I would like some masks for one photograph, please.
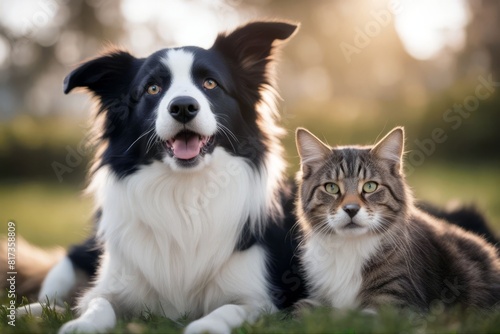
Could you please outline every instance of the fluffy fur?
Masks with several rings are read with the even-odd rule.
[[[79,317],[64,325],[59,332],[86,331],[107,331],[115,325],[117,317],[138,315],[145,310],[174,319],[185,315],[194,320],[186,329],[187,333],[227,333],[245,321],[254,321],[259,314],[291,305],[303,292],[303,285],[295,272],[298,266],[293,256],[296,238],[288,233],[294,221],[292,210],[285,216],[283,210],[291,197],[282,180],[284,165],[278,140],[281,130],[275,123],[278,115],[274,101],[273,61],[280,41],[288,39],[296,30],[296,25],[280,22],[254,22],[218,37],[211,49],[188,47],[161,50],[146,58],[136,58],[124,51],[113,51],[83,64],[65,79],[65,93],[77,87],[84,87],[99,101],[97,140],[98,148],[89,188],[95,199],[98,222],[97,234],[103,248],[96,279],[91,288],[83,294],[77,305]]]

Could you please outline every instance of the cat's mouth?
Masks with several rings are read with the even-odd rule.
[[[360,228],[364,227],[360,225],[351,220],[351,221],[342,227],[342,229],[347,229],[345,230]]]
[[[336,228],[336,232],[340,235],[346,237],[356,237],[364,235],[370,231],[367,227],[352,220],[349,220],[348,222]]]

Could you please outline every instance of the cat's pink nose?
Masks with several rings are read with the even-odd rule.
[[[349,217],[353,218],[357,213],[359,211],[360,207],[358,204],[348,204],[344,206],[343,209],[349,216]]]

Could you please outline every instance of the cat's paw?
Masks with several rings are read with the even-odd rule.
[[[206,333],[213,334],[231,334],[231,329],[228,324],[222,321],[207,319],[203,318],[198,320],[194,321],[187,326],[184,331],[184,334],[202,334]]]

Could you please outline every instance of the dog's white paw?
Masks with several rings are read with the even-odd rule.
[[[80,319],[76,319],[70,321],[66,323],[59,329],[58,334],[62,334],[85,333],[102,333],[107,331],[102,329],[101,329],[95,326],[95,325],[96,324],[89,321]]]
[[[184,334],[202,334],[206,333],[213,334],[231,334],[231,329],[228,324],[222,321],[213,320],[207,319],[199,319],[189,324],[185,329]]]
[[[23,316],[27,315],[38,316],[38,317],[42,315],[43,311],[43,307],[41,303],[30,303],[32,304],[25,305],[17,308],[16,311],[17,316]]]
[[[38,303],[33,303],[16,308],[16,312],[17,316],[22,316],[29,315],[38,317],[42,316],[44,308],[48,306],[47,305],[40,303],[36,302]],[[57,305],[51,305],[47,307],[61,314],[65,312],[65,308],[61,307]]]
[[[91,300],[88,304],[87,310],[80,317],[69,322],[63,325],[59,331],[59,334],[80,333],[101,333],[110,331],[116,326],[116,315],[109,301],[102,297],[98,297]]]

